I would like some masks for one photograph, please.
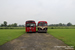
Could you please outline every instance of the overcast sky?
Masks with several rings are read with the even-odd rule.
[[[45,20],[46,21],[50,24],[65,23],[65,24],[69,22],[72,22],[70,23],[75,24],[75,0],[0,0],[0,24],[4,22],[2,21],[7,21],[9,25],[10,24],[14,23],[23,24],[24,24],[26,20],[28,20],[32,19],[36,21],[37,22],[41,20]]]

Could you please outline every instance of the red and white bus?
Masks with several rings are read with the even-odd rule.
[[[38,32],[47,32],[47,28],[48,30],[47,26],[48,27],[47,21],[39,21],[37,25],[38,27]]]
[[[25,25],[26,31],[27,32],[36,32],[36,22],[33,20],[30,20],[26,21]]]

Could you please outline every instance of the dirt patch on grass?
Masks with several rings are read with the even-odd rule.
[[[6,43],[7,44],[5,44],[1,46],[0,45],[0,50],[67,50],[66,47],[67,45],[63,43],[63,42],[59,40],[47,33],[28,33],[24,34],[18,38]],[[68,50],[71,49],[69,50],[74,50],[72,48],[68,48]],[[60,46],[61,46],[61,47],[60,48]]]

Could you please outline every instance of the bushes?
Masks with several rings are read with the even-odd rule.
[[[51,27],[51,29],[54,29],[54,27]]]
[[[50,26],[47,28],[52,29],[75,29],[75,26]]]
[[[75,26],[48,26],[48,29],[75,29]],[[25,27],[0,27],[0,29],[25,29]],[[36,28],[37,30],[37,27]]]
[[[0,29],[25,29],[25,27],[0,27]]]

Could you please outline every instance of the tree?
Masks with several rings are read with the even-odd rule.
[[[1,27],[5,26],[3,25],[5,24],[1,24]]]
[[[14,27],[14,24],[11,24],[11,27]]]
[[[7,22],[5,20],[4,22],[4,26],[6,27],[7,26]]]
[[[16,27],[17,27],[17,23],[14,23],[13,26]]]
[[[9,24],[8,27],[17,27],[17,23],[13,23],[15,24]]]
[[[59,24],[56,24],[56,26],[59,26]]]
[[[24,25],[19,25],[19,27],[24,27]]]
[[[66,24],[62,24],[64,26],[68,26]]]
[[[71,26],[72,25],[69,21],[69,23],[67,23],[67,26]]]
[[[10,24],[6,27],[12,27]]]
[[[62,23],[59,23],[59,26],[62,26]]]

